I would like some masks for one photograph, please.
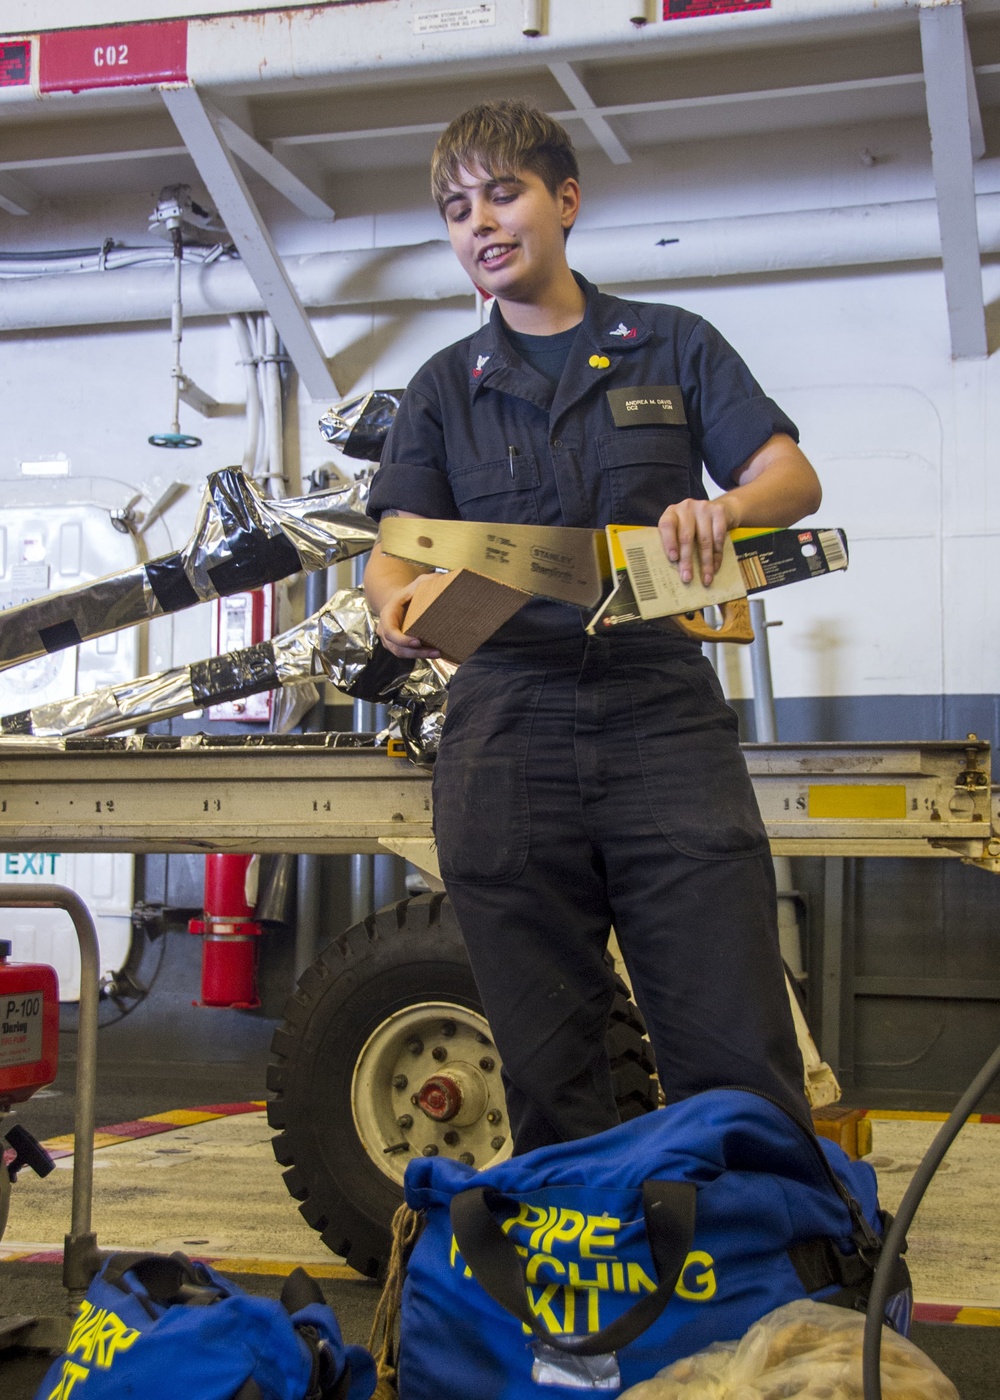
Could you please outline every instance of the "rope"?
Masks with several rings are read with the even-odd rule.
[[[423,1216],[403,1204],[397,1209],[392,1222],[393,1243],[384,1287],[376,1309],[368,1346],[376,1361],[378,1379],[372,1400],[397,1400],[397,1378],[396,1333],[407,1260],[423,1226]]]

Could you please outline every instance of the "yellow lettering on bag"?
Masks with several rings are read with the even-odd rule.
[[[586,1290],[588,1319],[587,1330],[592,1333],[600,1330],[599,1313],[599,1292],[608,1290],[608,1264],[603,1262],[596,1265],[595,1276],[592,1280],[581,1276],[579,1263],[571,1262],[569,1266],[570,1288]]]
[[[621,1293],[625,1291],[624,1265],[618,1261],[611,1264],[612,1286],[613,1291]]]
[[[628,1293],[638,1293],[643,1290],[650,1292],[655,1291],[657,1285],[638,1264],[628,1263],[627,1267],[628,1279]]]
[[[541,1246],[541,1240],[547,1229],[553,1226],[557,1222],[559,1213],[558,1207],[552,1207],[544,1208],[544,1214],[541,1208],[534,1208],[539,1211],[541,1217],[536,1227],[532,1232],[529,1239],[529,1248],[537,1251]]]
[[[581,1276],[579,1264],[575,1261],[569,1263],[569,1284],[574,1287],[608,1291],[609,1285],[609,1266],[605,1261],[595,1264],[595,1275],[592,1279]]]
[[[458,1249],[457,1239],[453,1233],[452,1237],[449,1261],[451,1269],[455,1269],[456,1260],[461,1258]],[[468,1266],[464,1266],[464,1278],[472,1278],[472,1271]]]
[[[546,1232],[541,1247],[544,1253],[550,1253],[555,1241],[569,1242],[580,1236],[585,1226],[585,1218],[582,1212],[573,1209],[561,1208],[558,1214],[558,1218]]]
[[[714,1258],[703,1251],[693,1251],[686,1258],[675,1292],[678,1296],[695,1301],[707,1301],[717,1292],[717,1282],[714,1270]],[[703,1266],[703,1271],[690,1277],[689,1271],[699,1265]]]
[[[67,1348],[67,1355],[79,1354],[88,1364],[95,1364],[102,1369],[109,1369],[118,1353],[128,1349],[138,1340],[140,1333],[135,1329],[128,1328],[116,1314],[107,1309],[96,1309],[84,1299],[79,1314],[73,1326]]]
[[[621,1219],[606,1216],[588,1216],[584,1227],[580,1235],[580,1258],[591,1259],[602,1257],[594,1252],[597,1250],[614,1250],[616,1241],[615,1235],[611,1233],[597,1234],[598,1230],[613,1231],[621,1228]]]
[[[563,1286],[555,1282],[546,1286],[540,1298],[536,1300],[530,1287],[526,1290],[529,1304],[533,1315],[542,1320],[546,1328],[551,1332],[557,1334],[562,1333],[562,1328],[551,1306],[553,1299]]]
[[[67,1359],[63,1363],[63,1367],[56,1385],[47,1398],[47,1400],[68,1400],[71,1393],[77,1381],[85,1381],[91,1372],[86,1367]]]
[[[562,1262],[555,1258],[542,1253],[532,1255],[525,1271],[525,1279],[530,1284],[537,1283],[539,1270],[545,1265],[551,1266],[553,1273],[564,1277],[566,1270]]]
[[[575,1291],[572,1287],[564,1286],[565,1313],[564,1320],[564,1331],[568,1334],[572,1334],[576,1331],[575,1322],[575,1309],[576,1295]]]
[[[520,1202],[518,1214],[502,1222],[501,1227],[504,1233],[508,1233],[516,1226],[536,1227],[549,1221],[549,1208],[533,1206],[524,1202]]]

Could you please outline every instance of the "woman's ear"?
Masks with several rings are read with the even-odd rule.
[[[561,208],[561,217],[562,227],[567,231],[572,227],[578,215],[581,203],[581,191],[578,182],[573,178],[567,178],[558,189],[557,195]]]

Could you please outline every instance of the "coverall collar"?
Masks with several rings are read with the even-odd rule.
[[[519,358],[505,335],[499,305],[495,302],[488,322],[469,339],[469,383],[473,401],[485,387],[513,394],[549,412],[552,423],[589,392],[594,385],[611,375],[625,354],[645,344],[652,333],[636,307],[601,292],[578,273],[573,274],[586,299],[585,313],[559,385],[555,387]]]

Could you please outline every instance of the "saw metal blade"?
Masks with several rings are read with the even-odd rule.
[[[466,568],[534,595],[587,608],[596,607],[610,587],[611,575],[607,541],[604,532],[570,527],[552,527],[390,516],[381,520],[381,543],[385,552],[414,563],[445,569]]]

